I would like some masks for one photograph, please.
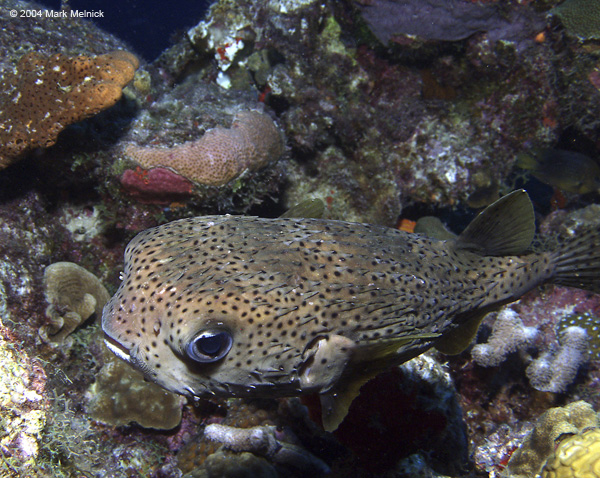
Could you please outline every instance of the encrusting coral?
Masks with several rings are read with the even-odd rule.
[[[183,478],[277,478],[281,476],[273,466],[265,459],[248,452],[236,453],[232,453],[225,450],[218,450],[207,458],[203,466],[184,475]]]
[[[139,63],[134,55],[125,51],[121,50],[93,57],[87,56],[68,57],[59,53],[48,57],[35,52],[29,53],[22,57],[13,74],[8,76],[0,87],[0,91],[8,91],[6,97],[0,104],[0,169],[5,168],[33,148],[45,148],[55,144],[58,135],[66,126],[92,116],[116,103],[121,97],[123,88],[133,77]]]
[[[106,289],[96,276],[77,264],[69,262],[57,262],[45,268],[44,275],[44,281],[46,298],[49,304],[46,310],[46,315],[50,320],[50,324],[41,327],[39,333],[43,340],[61,344],[71,332],[95,313],[98,319],[101,315],[102,309],[110,297]]]
[[[279,158],[283,151],[282,136],[269,115],[255,111],[243,111],[236,114],[231,128],[216,128],[208,131],[198,140],[170,148],[139,147],[129,144],[124,152],[143,168],[167,167],[184,177],[196,183],[212,186],[222,186],[239,176],[246,170],[256,170]]]
[[[0,375],[1,379],[0,394],[0,414],[1,420],[0,447],[2,459],[2,465],[0,469],[0,476],[4,477],[13,476],[33,476],[31,472],[40,448],[39,443],[46,423],[47,413],[47,400],[44,394],[46,379],[44,371],[36,357],[32,357],[23,349],[10,341],[10,332],[0,321]],[[14,474],[8,470],[15,470],[15,464],[20,469],[20,475]]]

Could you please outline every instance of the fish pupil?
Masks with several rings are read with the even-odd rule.
[[[217,361],[226,355],[231,348],[233,342],[231,334],[225,331],[211,332],[213,331],[206,331],[199,334],[187,347],[187,355],[195,361],[205,363]]]
[[[217,355],[221,348],[223,339],[221,336],[221,334],[211,336],[199,338],[196,342],[196,346],[203,354],[211,356]]]

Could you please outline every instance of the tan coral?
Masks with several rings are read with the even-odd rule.
[[[30,53],[21,58],[14,74],[10,75],[2,85],[0,91],[9,91],[7,98],[0,102],[0,170],[20,158],[27,151],[37,147],[45,148],[54,144],[60,131],[69,125],[94,115],[116,103],[121,97],[122,89],[132,78],[139,64],[136,56],[124,51],[117,51],[94,57],[80,56],[72,58],[57,54],[47,57],[35,52]]]
[[[165,430],[169,430],[179,425],[182,417],[182,406],[184,399],[180,396],[166,390],[153,383],[145,381],[143,375],[115,356],[103,345],[103,355],[105,362],[98,374],[95,382],[88,391],[88,398],[87,411],[95,420],[115,426],[124,426],[136,421],[141,427]]]
[[[46,314],[50,320],[50,324],[40,328],[40,336],[46,341],[58,343],[62,343],[73,330],[95,313],[96,317],[100,317],[104,306],[110,297],[107,291],[97,277],[79,265],[69,262],[57,262],[45,268],[44,275],[45,292],[47,300],[50,304],[46,310]]]
[[[130,145],[125,150],[126,154],[142,167],[149,169],[156,167],[166,167],[196,183],[213,186],[222,186],[239,176],[246,170],[256,170],[279,158],[283,151],[283,143],[281,135],[271,118],[267,115],[256,111],[245,111],[237,114],[230,129],[218,128],[207,131],[205,135],[195,142],[188,142],[172,148],[163,148],[141,147]]]
[[[591,405],[584,401],[578,401],[563,407],[558,407],[550,409],[540,416],[537,421],[534,429],[526,438],[518,450],[514,452],[508,465],[508,477],[513,478],[531,478],[539,475],[547,460],[551,468],[544,468],[548,474],[541,474],[545,478],[574,478],[579,476],[584,477],[589,476],[584,474],[564,474],[565,470],[563,466],[561,474],[551,474],[553,459],[553,454],[557,443],[570,435],[578,435],[590,428],[597,428],[599,424],[598,418]],[[591,463],[595,457],[589,456],[585,458],[578,457],[579,464],[585,467],[586,459]],[[593,448],[590,444],[589,449],[598,450],[598,444]],[[571,452],[576,449],[572,447]]]
[[[594,428],[585,431],[579,435],[570,436],[561,441],[558,445],[555,452],[548,460],[541,473],[541,478],[596,478],[600,476],[600,429]]]

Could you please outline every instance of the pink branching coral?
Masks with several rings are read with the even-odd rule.
[[[58,135],[66,126],[92,116],[116,103],[121,97],[122,89],[132,78],[139,64],[136,56],[124,51],[117,51],[94,57],[80,56],[72,58],[57,54],[47,57],[34,52],[26,55],[21,59],[14,74],[8,76],[1,86],[0,91],[7,91],[6,99],[0,102],[0,169],[4,168],[33,148],[45,148],[55,144]]]
[[[198,140],[170,148],[141,147],[129,145],[124,152],[143,168],[165,167],[170,168],[182,176],[196,183],[213,186],[222,186],[239,176],[246,170],[256,170],[279,158],[283,151],[283,143],[281,134],[269,116],[256,111],[245,111],[237,114],[230,129],[218,128],[207,131],[205,135]]]

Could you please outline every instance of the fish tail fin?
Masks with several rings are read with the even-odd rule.
[[[588,290],[596,293],[600,293],[600,226],[594,227],[580,231],[575,235],[565,240],[554,253],[555,255],[555,269],[552,282],[556,284]]]

